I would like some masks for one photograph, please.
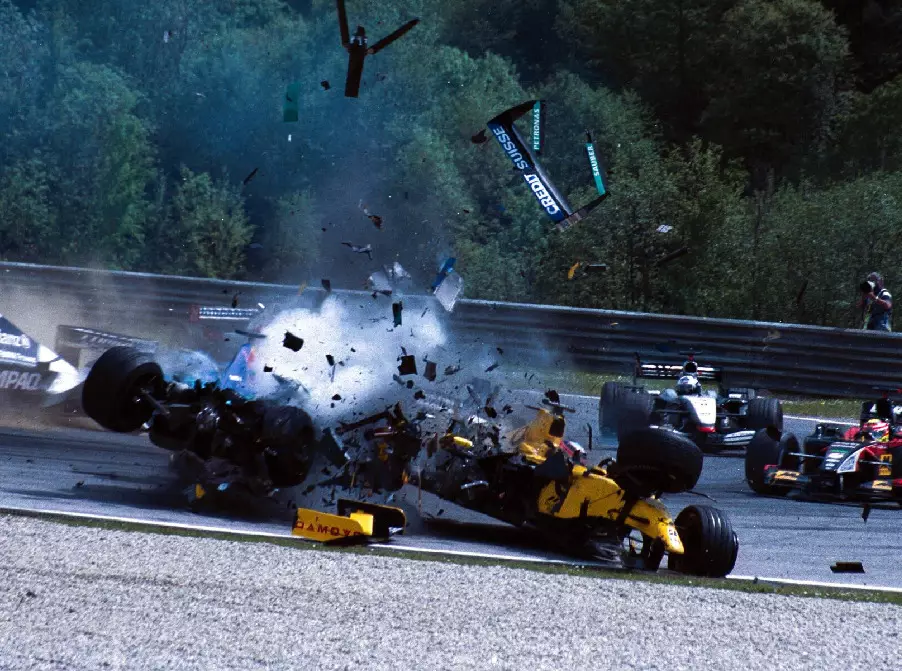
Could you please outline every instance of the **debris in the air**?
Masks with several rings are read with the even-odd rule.
[[[444,279],[433,293],[435,297],[447,312],[452,312],[460,295],[462,292],[464,283],[462,277],[456,273],[452,273]]]
[[[426,398],[426,397],[425,393],[421,390],[419,390],[414,394],[414,398],[418,400],[422,400]]]
[[[392,309],[394,326],[402,326],[402,318],[403,304],[401,301],[392,304]]]
[[[583,264],[582,262],[578,262],[571,266],[568,270],[567,276],[568,280],[572,280],[576,277],[578,272],[582,275],[585,275],[607,271],[608,265],[604,263],[599,263]]]
[[[367,254],[370,260],[372,260],[372,245],[368,244],[365,246],[359,246],[355,244],[348,242],[342,242],[342,245],[350,248],[352,252],[357,253]]]
[[[689,253],[690,249],[684,246],[664,256],[657,260],[655,265],[659,267],[664,265]]]
[[[842,562],[838,561],[830,567],[833,573],[865,573],[862,562],[858,561]]]
[[[461,370],[461,365],[448,365],[444,371],[444,376],[449,376],[453,375],[457,373]]]
[[[164,43],[168,43],[170,40],[172,36],[172,31],[168,30],[165,30],[163,34],[163,39]]]
[[[300,94],[300,84],[297,82],[292,82],[287,86],[283,108],[283,122],[297,122],[299,118],[299,107],[298,103]],[[291,135],[289,135],[289,141],[291,141]]]
[[[322,279],[321,281],[321,285],[324,290],[328,293],[332,291],[331,285],[331,281],[328,279]]]
[[[483,129],[471,137],[471,142],[475,144],[482,144],[487,142],[488,138],[485,129]]]
[[[454,269],[456,258],[452,257],[448,257],[443,263],[431,287],[432,291],[434,292]]]
[[[387,74],[383,73],[377,73],[376,76],[376,81],[383,81],[387,78]]]
[[[367,205],[361,200],[359,203],[359,207],[364,213],[373,223],[376,227],[376,228],[381,230],[382,226],[382,217],[371,213],[369,210]]]
[[[425,367],[423,375],[427,380],[431,382],[435,381],[437,374],[437,362],[427,361]]]
[[[390,279],[398,280],[409,279],[411,278],[411,275],[403,268],[399,262],[395,261],[390,269],[386,269],[386,273]]]
[[[329,366],[335,366],[335,360],[333,355],[329,354],[326,355],[327,362]]]
[[[331,86],[328,80],[324,80],[320,82],[320,85],[323,89],[324,90],[328,91],[331,87]]]
[[[268,373],[273,371],[273,367],[268,365],[264,365],[264,369],[263,369],[265,373]]]
[[[77,487],[75,488],[80,488],[84,486],[84,481],[78,481],[75,486]]]
[[[421,318],[425,317],[425,316],[429,309],[428,306],[423,310],[423,311],[421,314]]]
[[[500,365],[498,362],[494,362],[487,368],[485,370],[486,373],[491,372],[496,369]]]
[[[403,355],[400,359],[401,362],[398,367],[398,371],[400,375],[413,375],[417,374],[416,359],[414,355]]]
[[[549,400],[552,403],[558,405],[560,404],[560,397],[557,391],[553,389],[550,389],[545,392],[545,398]]]
[[[504,354],[504,350],[500,347],[496,347],[496,351],[500,354],[498,355],[502,355]]]
[[[672,225],[662,224],[656,230],[660,233],[668,233],[672,231],[674,227]]]
[[[363,71],[366,56],[377,53],[401,37],[419,23],[419,19],[413,19],[369,47],[365,28],[359,24],[352,38],[349,29],[344,0],[337,0],[337,9],[342,45],[346,50],[349,56],[345,87],[345,97],[358,98]]]
[[[300,351],[304,344],[304,340],[288,331],[286,330],[282,346],[295,352]]]
[[[333,401],[339,401],[343,398],[340,396],[341,395],[336,393],[332,398]]]
[[[257,174],[259,170],[259,167],[255,167],[245,178],[243,181],[243,185],[245,186],[251,182]]]
[[[505,405],[502,409],[505,414],[509,414],[513,413],[513,407],[509,405]]]
[[[492,407],[487,404],[484,408],[486,415],[491,419],[497,418],[498,414],[496,410]]]
[[[238,302],[239,304],[238,298],[241,292],[237,292],[232,296],[231,306],[233,309],[238,307]]]
[[[389,279],[388,274],[384,271],[378,271],[371,274],[367,279],[365,286],[374,292],[374,294],[380,293],[389,297],[392,293],[392,285]]]

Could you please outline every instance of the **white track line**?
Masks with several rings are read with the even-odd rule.
[[[789,419],[806,421],[826,423],[848,426],[858,426],[858,422],[851,421],[817,417],[804,416],[784,415],[784,419]]]
[[[307,541],[289,533],[276,533],[164,521],[154,521],[135,518],[65,511],[61,510],[0,506],[0,514],[15,514],[35,516],[52,516],[75,519],[125,523],[148,527],[165,528],[218,533],[223,535],[296,540],[300,544]],[[367,546],[385,550],[457,557],[484,559],[511,562],[571,566],[576,567],[595,566],[605,568],[604,564],[588,561],[573,561],[514,555],[415,547],[395,544],[375,543]],[[781,585],[806,586],[815,587],[891,593],[902,593],[902,588],[883,586],[874,586],[754,576],[729,575],[726,579],[737,581]]]

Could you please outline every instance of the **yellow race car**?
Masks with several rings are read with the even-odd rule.
[[[665,554],[669,556],[669,568],[683,573],[722,578],[734,568],[739,542],[728,518],[718,509],[703,505],[687,507],[674,519],[660,500],[661,494],[691,491],[701,474],[702,453],[692,441],[674,432],[652,428],[642,428],[621,437],[616,460],[608,459],[594,466],[588,465],[582,447],[564,439],[566,422],[558,394],[550,391],[531,423],[506,435],[487,438],[485,432],[467,423],[467,437],[450,429],[443,435],[419,436],[417,422],[410,422],[398,408],[379,417],[385,423],[367,432],[374,457],[349,463],[347,484],[372,491],[394,488],[407,481],[446,500],[515,525],[534,529],[568,552],[589,558],[610,558],[615,552],[628,568],[657,571]]]

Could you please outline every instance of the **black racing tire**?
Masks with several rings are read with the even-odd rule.
[[[748,429],[753,430],[766,429],[772,427],[781,433],[783,430],[783,410],[781,402],[777,399],[772,397],[757,397],[750,400],[748,406]]]
[[[798,452],[799,445],[798,440],[793,434],[785,434],[778,440],[773,430],[761,429],[753,437],[746,449],[745,462],[745,473],[746,481],[752,491],[761,495],[783,496],[790,491],[789,487],[769,485],[764,482],[764,468],[769,465],[783,465],[785,452]]]
[[[612,381],[608,381],[603,384],[599,402],[599,430],[602,432],[615,433],[618,429],[618,419],[621,400],[628,391],[624,390],[620,383]]]
[[[617,435],[621,438],[637,430],[648,428],[650,423],[655,404],[654,397],[643,391],[636,393],[627,393],[621,399],[618,417]]]
[[[682,510],[675,520],[675,524],[684,548],[683,555],[670,554],[668,558],[668,568],[681,573],[712,578],[723,578],[733,570],[737,559],[739,546],[738,537],[725,513],[714,507],[698,505],[688,507]]]
[[[644,497],[658,492],[675,493],[691,490],[697,483],[702,471],[703,457],[701,450],[690,440],[675,432],[663,429],[646,427],[634,430],[620,439],[617,452],[617,458],[612,471],[615,481],[629,493]]]
[[[137,430],[151,418],[154,408],[150,403],[138,396],[140,390],[145,389],[158,398],[166,392],[161,368],[149,355],[130,347],[118,346],[106,351],[93,365],[86,378],[82,392],[82,405],[86,414],[106,430],[122,433],[129,433]]]

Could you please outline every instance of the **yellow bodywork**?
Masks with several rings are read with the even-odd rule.
[[[316,541],[331,541],[358,536],[371,536],[373,532],[373,526],[374,516],[367,513],[353,512],[348,516],[335,515],[308,509],[298,508],[297,517],[292,528],[292,534]]]
[[[541,490],[538,500],[539,513],[562,519],[601,518],[613,521],[618,520],[627,502],[625,491],[601,468],[588,469],[576,464],[572,469],[567,484],[552,480]],[[672,518],[666,508],[658,499],[644,498],[635,502],[622,523],[651,538],[662,541],[667,552],[683,555],[684,548]],[[551,413],[540,407],[535,420],[518,432],[520,454],[527,460],[540,465],[556,450],[560,448],[561,438],[550,435],[549,430],[555,418]]]

